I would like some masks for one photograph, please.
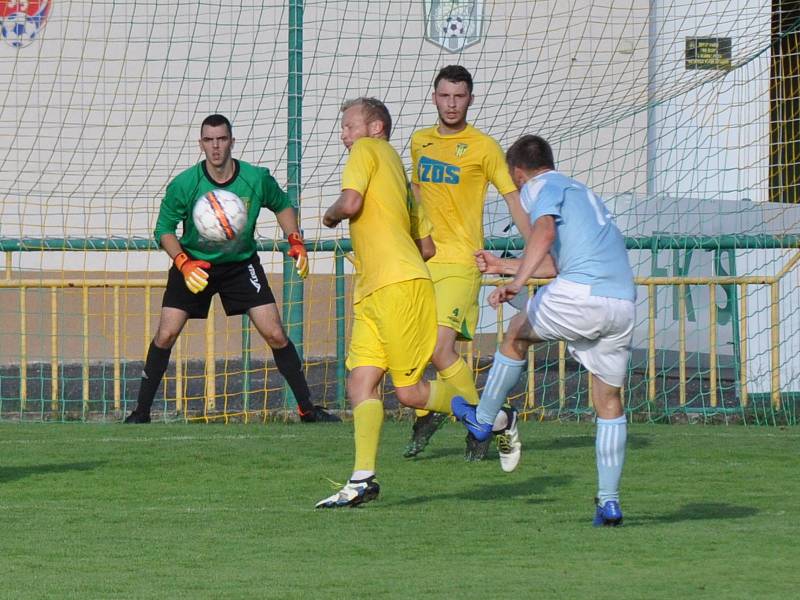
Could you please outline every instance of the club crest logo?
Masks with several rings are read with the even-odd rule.
[[[423,4],[425,12],[425,39],[439,46],[449,52],[456,53],[481,41],[484,22],[484,0],[425,0]]]
[[[52,0],[0,0],[0,34],[5,42],[17,49],[28,45],[38,37],[45,25],[53,3]]]

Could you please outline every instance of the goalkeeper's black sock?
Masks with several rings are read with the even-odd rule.
[[[307,382],[302,367],[301,360],[293,343],[290,339],[287,345],[281,349],[272,348],[273,354],[277,368],[288,384],[294,395],[299,409],[302,414],[306,414],[313,411],[314,407],[310,399],[310,393]]]
[[[137,399],[137,404],[136,411],[142,414],[149,414],[151,409],[156,392],[166,371],[171,353],[171,348],[163,349],[157,346],[152,340],[148,350]]]

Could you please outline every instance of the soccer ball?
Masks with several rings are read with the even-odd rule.
[[[461,16],[449,16],[446,20],[444,25],[442,28],[443,36],[446,38],[451,38],[464,37],[466,33],[466,24]]]
[[[237,195],[225,190],[218,189],[206,193],[196,200],[192,214],[194,223],[201,237],[209,241],[218,243],[234,240],[245,227],[247,220],[247,212],[243,202]]]

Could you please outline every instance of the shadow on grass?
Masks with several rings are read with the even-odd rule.
[[[522,439],[523,445],[523,453],[527,447],[533,451],[550,451],[577,448],[594,447],[595,443],[595,435],[582,435],[565,437],[543,440],[538,440],[534,437],[527,435]],[[650,436],[632,434],[628,434],[627,441],[627,449],[634,450],[645,448],[650,446],[652,442]]]
[[[570,476],[542,476],[530,478],[526,480],[499,484],[495,482],[482,484],[468,490],[435,494],[429,494],[401,499],[396,503],[401,505],[418,504],[446,500],[495,501],[516,498],[526,499],[530,503],[539,503],[547,501],[537,496],[545,495],[550,489],[565,486],[574,479]]]
[[[87,462],[65,463],[35,465],[12,467],[0,467],[0,483],[6,483],[37,475],[44,475],[58,473],[64,473],[78,471],[88,471],[93,470],[105,463],[102,461],[91,461]]]
[[[723,503],[689,503],[672,512],[656,515],[625,517],[624,523],[626,527],[678,522],[685,521],[743,519],[751,517],[759,513],[758,509],[746,506],[740,506]]]
[[[422,452],[414,457],[404,459],[408,461],[414,461],[435,460],[443,458],[457,457],[464,458],[465,447],[434,447],[432,448],[429,446]]]

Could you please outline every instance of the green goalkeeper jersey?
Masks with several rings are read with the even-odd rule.
[[[212,180],[207,171],[204,160],[177,175],[168,185],[160,209],[154,232],[156,240],[159,244],[163,234],[176,234],[178,225],[182,222],[182,234],[178,241],[192,257],[214,263],[230,263],[248,259],[256,250],[254,231],[260,210],[263,206],[276,213],[292,206],[285,191],[281,189],[267,168],[255,166],[240,160],[234,160],[235,168],[233,178],[221,184]],[[217,189],[224,189],[239,196],[247,209],[247,220],[245,228],[237,238],[222,243],[205,240],[199,235],[192,218],[193,207],[197,200],[208,192]]]

